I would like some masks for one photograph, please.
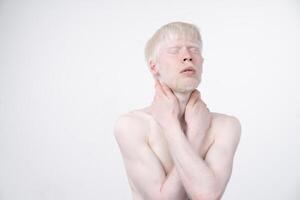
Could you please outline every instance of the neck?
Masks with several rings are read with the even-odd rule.
[[[179,117],[180,123],[184,123],[185,119],[184,121],[184,115],[185,109],[189,99],[191,92],[177,92],[173,91],[174,95],[177,97],[179,105],[180,111]]]
[[[179,121],[182,126],[185,126],[185,122],[184,115],[185,109],[192,91],[186,92],[177,92],[173,91],[174,94],[178,100],[180,112],[179,115]],[[148,106],[150,112],[152,112],[152,104],[149,108]]]

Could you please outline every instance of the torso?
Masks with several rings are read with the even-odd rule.
[[[145,136],[149,146],[159,159],[161,162],[166,174],[168,174],[173,167],[173,162],[170,153],[169,153],[166,141],[164,138],[162,131],[160,127],[151,115],[147,110],[149,110],[146,108],[142,108],[144,109],[140,109],[132,111],[129,113],[146,120],[149,125],[149,129],[150,129],[146,134]],[[216,128],[216,119],[218,118],[223,114],[212,113],[212,122],[210,127],[207,132],[203,142],[202,148],[200,149],[199,156],[201,156],[204,160],[206,155],[206,154],[213,143],[215,138]],[[142,199],[139,195],[135,189],[134,185],[132,183],[129,178],[129,182],[132,190],[134,200],[138,200]]]

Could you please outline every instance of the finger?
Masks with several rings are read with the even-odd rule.
[[[159,84],[157,79],[155,79],[155,88],[159,87]]]
[[[190,98],[192,102],[193,101],[196,100],[199,96],[199,92],[196,90],[194,90],[191,94]]]
[[[160,84],[158,80],[156,78],[155,80],[155,89],[157,93],[162,93],[161,85]]]
[[[190,98],[188,102],[188,105],[193,107],[201,104],[200,93],[198,90],[194,90],[192,93]]]
[[[192,102],[193,106],[194,105],[198,103],[201,101],[200,97],[198,93],[197,92],[194,96],[194,98]]]
[[[195,95],[199,96],[201,99],[201,94],[199,90],[195,89],[194,91]]]
[[[161,83],[157,78],[156,81],[156,89],[158,92],[159,93],[162,95],[168,96],[167,95],[164,90]]]
[[[162,88],[167,96],[167,97],[172,98],[175,96],[173,92],[166,84],[162,82],[162,84],[161,82]]]
[[[194,92],[192,92],[188,101],[187,106],[192,106],[196,103],[197,99],[197,94]]]

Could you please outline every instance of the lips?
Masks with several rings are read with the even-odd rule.
[[[195,72],[195,69],[192,67],[186,67],[188,68],[184,68],[180,73],[186,72],[189,71]]]

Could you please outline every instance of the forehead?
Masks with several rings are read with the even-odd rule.
[[[180,39],[181,38],[177,39],[168,40],[161,42],[161,47],[163,48],[167,48],[177,46],[200,46],[200,42],[196,40]]]

